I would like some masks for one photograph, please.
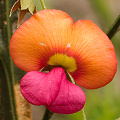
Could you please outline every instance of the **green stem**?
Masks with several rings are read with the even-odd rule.
[[[86,116],[84,110],[84,108],[81,110],[82,120],[86,120]]]
[[[45,6],[44,0],[40,0],[43,10],[46,9],[46,4]]]
[[[46,108],[46,110],[42,120],[48,120],[52,117],[53,113]]]
[[[110,38],[108,39],[112,39],[113,36],[117,33],[120,26],[120,15],[119,15],[113,24],[110,28],[107,33],[107,36]]]
[[[82,120],[86,120],[86,116],[84,110],[84,108],[81,110]],[[75,82],[71,75],[68,73],[68,74],[70,78],[72,83],[75,84]]]
[[[10,44],[10,40],[12,35],[11,34],[10,24],[9,13],[10,15],[9,6],[9,0],[6,0],[6,14],[7,26],[7,30],[8,42],[8,46]],[[9,58],[10,62],[11,76],[12,80],[11,78],[12,81],[11,81],[14,86],[15,80],[14,71],[12,59],[10,56],[10,54],[9,52],[9,56],[10,60]],[[8,47],[9,49],[9,46]]]
[[[12,94],[11,88],[10,81],[7,69],[5,64],[3,60],[1,59],[3,58],[0,58],[1,64],[2,62],[3,69],[5,73],[6,80],[7,82],[6,81],[8,90],[8,94],[9,98],[8,96],[10,104],[10,105],[12,112],[11,111],[12,115],[12,120],[17,120],[15,119],[14,110],[13,112],[14,108],[13,104],[14,105],[12,98],[13,97]],[[10,118],[9,117],[9,119],[10,119]]]
[[[10,20],[9,15],[10,11],[9,7],[10,9],[9,5],[10,7],[10,2],[9,0],[5,0],[5,4],[3,5],[5,5],[4,10],[5,10],[4,17],[5,19],[3,20],[7,23],[5,25],[4,23],[3,30],[4,28],[3,32],[4,30],[3,34],[6,34],[5,38],[2,39],[6,39],[7,44],[5,45],[7,45],[6,50],[8,50],[7,54],[8,54],[9,67],[6,69],[10,69],[6,71],[8,71],[9,78],[9,82],[7,79],[7,83],[9,88],[8,87],[9,92],[10,96],[9,94],[10,97],[12,113],[13,120],[17,120],[16,108],[15,104],[16,106],[14,96],[14,91],[13,87],[15,83],[15,80],[14,71],[12,59],[9,52],[9,47],[10,41],[12,34]],[[7,27],[4,27],[5,26]]]

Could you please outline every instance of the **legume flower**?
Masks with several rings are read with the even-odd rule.
[[[104,86],[108,84],[113,78],[116,72],[117,66],[117,62],[114,48],[111,42],[105,33],[97,26],[89,20],[79,20],[74,23],[71,17],[66,13],[59,10],[49,9],[38,12],[20,26],[13,35],[11,39],[10,46],[10,53],[15,64],[21,69],[28,72],[21,80],[21,91],[24,97],[31,103],[37,105],[44,105],[51,111],[56,113],[69,114],[74,113],[82,109],[85,103],[86,99],[84,94],[82,90],[79,86],[89,89],[96,89]],[[69,80],[73,79],[77,85],[72,84]],[[46,70],[49,73],[45,73]]]

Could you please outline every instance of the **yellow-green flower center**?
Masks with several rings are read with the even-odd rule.
[[[58,53],[54,55],[50,57],[50,58],[48,62],[49,65],[57,66],[61,66],[65,69],[70,72],[74,72],[77,68],[75,59],[73,57],[69,57],[65,54],[58,54]]]

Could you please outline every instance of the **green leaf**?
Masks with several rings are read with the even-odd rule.
[[[35,8],[35,5],[33,0],[20,0],[21,7],[21,11],[22,10],[28,9],[29,10],[32,15]]]
[[[40,0],[34,0],[34,1],[36,8],[37,12],[38,11],[42,10],[42,8]]]

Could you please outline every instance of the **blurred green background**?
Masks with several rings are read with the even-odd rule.
[[[120,32],[119,32],[112,38],[111,42],[112,41],[115,48],[116,53],[118,62],[118,67],[117,72],[112,82],[106,86],[102,88],[94,90],[89,90],[83,89],[84,93],[85,91],[86,98],[86,102],[85,107],[84,107],[87,119],[88,120],[114,120],[120,117]],[[106,33],[111,25],[112,25],[114,21],[120,13],[120,0],[45,0],[45,5],[46,3],[47,8],[55,9],[59,9],[66,12],[73,18],[74,22],[80,19],[87,19],[92,21],[96,24]],[[51,120],[82,120],[81,116],[81,112],[76,113],[71,115],[68,115],[54,114]],[[41,119],[44,112],[44,108],[43,106],[39,107],[32,106],[32,110],[33,112],[32,114],[33,120],[39,120]]]

